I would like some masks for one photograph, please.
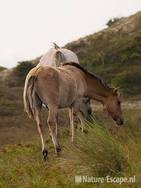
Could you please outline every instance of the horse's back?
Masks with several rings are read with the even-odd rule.
[[[74,62],[79,64],[79,62],[78,58],[76,54],[70,50],[64,48],[60,48],[60,50],[63,54],[65,56],[66,62]]]
[[[54,84],[57,89],[59,85],[60,89],[62,87],[64,88],[64,92],[66,88],[64,87],[68,87],[71,83],[71,86],[73,82],[74,84],[74,78],[72,78],[71,74],[68,73],[68,71],[62,68],[55,67],[49,66],[41,66],[38,69],[38,71],[37,75],[38,79],[42,80],[40,84],[44,85],[42,86],[48,85],[48,87],[54,87]]]
[[[49,65],[55,67],[57,66],[57,61],[56,57],[57,58],[56,54],[57,52],[61,52],[64,58],[65,62],[74,62],[79,64],[79,61],[76,54],[70,50],[63,48],[61,48],[57,50],[53,48],[52,47],[49,51],[48,49],[48,52],[44,54],[40,60],[39,65],[38,63],[37,67],[41,66],[45,66]],[[62,62],[61,62],[62,64],[64,63]],[[59,63],[59,60],[58,61]]]
[[[36,87],[36,91],[39,97],[40,97],[44,104],[49,105],[58,105],[59,108],[63,108],[71,105],[73,101],[76,94],[76,87],[74,78],[65,70],[61,70],[58,68],[53,67],[49,66],[43,66],[39,67],[37,72]]]

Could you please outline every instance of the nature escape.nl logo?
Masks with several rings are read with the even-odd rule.
[[[128,177],[112,177],[108,175],[106,177],[102,177],[86,176],[75,176],[75,182],[76,184],[81,183],[112,183],[116,184],[131,183],[136,183],[136,176]]]

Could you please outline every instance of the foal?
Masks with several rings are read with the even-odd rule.
[[[49,49],[42,57],[40,60],[39,65],[38,63],[37,67],[42,66],[46,66],[59,67],[63,65],[64,63],[69,62],[73,62],[79,64],[79,61],[77,55],[72,51],[68,49],[59,47],[56,43],[52,43],[54,44],[54,47]],[[90,102],[90,98],[86,97],[85,97],[80,100],[79,108],[80,106],[80,111],[78,115],[79,121],[80,119],[82,133],[84,129],[84,118],[89,121],[92,119],[90,119],[92,112],[92,110]],[[72,122],[72,118],[73,118],[70,112],[69,113],[70,122]]]
[[[74,63],[66,63],[60,68],[55,68],[47,66],[45,67],[36,67],[31,70],[28,74],[26,78],[24,90],[24,103],[25,109],[29,116],[34,118],[37,123],[37,127],[41,138],[43,155],[46,160],[47,156],[47,150],[45,149],[43,136],[42,135],[41,124],[42,126],[41,115],[41,111],[42,103],[46,104],[49,109],[48,122],[49,130],[55,149],[56,154],[61,150],[60,145],[58,139],[58,124],[57,119],[58,113],[58,109],[61,108],[69,107],[72,115],[72,120],[71,125],[74,134],[73,114],[79,113],[79,101],[84,97],[88,97],[92,99],[96,100],[102,103],[105,107],[105,108],[112,118],[119,125],[123,125],[123,119],[120,105],[120,101],[117,89],[109,87],[103,80],[96,76],[88,72],[84,69],[78,64]]]

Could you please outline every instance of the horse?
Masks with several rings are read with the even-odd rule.
[[[62,65],[63,65],[64,62],[74,62],[78,64],[79,64],[79,62],[78,58],[76,54],[70,50],[65,48],[60,48],[56,43],[52,43],[54,44],[54,47],[48,50],[47,53],[44,54],[41,58],[37,66],[37,67],[42,66],[44,66],[49,65],[54,67],[58,67]]]
[[[70,63],[66,63],[61,67],[56,68],[48,66],[42,67],[36,67],[31,70],[28,74],[26,78],[24,90],[24,104],[25,110],[29,116],[36,120],[38,130],[41,138],[42,146],[42,151],[44,159],[47,159],[48,153],[47,149],[45,148],[44,141],[41,128],[42,123],[41,116],[41,108],[43,103],[48,105],[49,112],[47,122],[48,122],[49,132],[51,136],[54,147],[57,154],[61,151],[61,149],[58,138],[58,111],[60,108],[64,108],[68,107],[70,109],[70,113],[72,117],[71,125],[73,134],[72,135],[72,141],[74,138],[74,129],[73,114],[78,114],[80,109],[79,105],[79,101],[84,97],[88,97],[91,99],[98,101],[102,103],[105,109],[116,123],[118,125],[123,125],[123,118],[121,109],[120,98],[119,93],[117,88],[113,88],[108,86],[106,82],[96,75],[89,72],[83,68],[78,64],[71,62]]]
[[[37,65],[37,67],[42,66],[48,66],[57,67],[61,66],[65,63],[67,62],[71,62],[71,61],[76,63],[79,64],[79,61],[77,55],[75,53],[68,49],[59,47],[56,43],[53,43],[53,48],[49,49],[42,57]],[[80,104],[80,113],[78,115],[78,120],[79,118],[81,125],[81,129],[83,133],[84,131],[84,117],[87,121],[91,121],[92,107],[91,109],[90,99],[87,97],[85,97],[81,99]],[[69,114],[70,122],[72,122],[70,112]]]

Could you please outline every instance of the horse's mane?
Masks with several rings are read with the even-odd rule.
[[[74,62],[67,62],[63,64],[63,66],[70,65],[75,67],[79,69],[84,72],[84,73],[97,80],[100,81],[100,82],[104,87],[109,88],[110,88],[104,80],[100,77],[88,71],[79,64],[78,64]]]

